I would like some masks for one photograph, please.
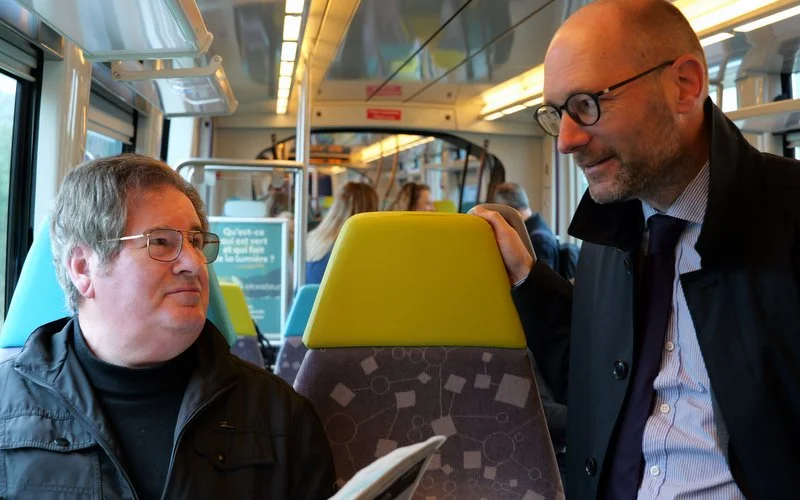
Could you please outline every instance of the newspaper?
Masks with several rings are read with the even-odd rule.
[[[426,441],[399,448],[373,462],[361,470],[341,488],[330,500],[409,500],[418,484],[431,459],[446,440],[446,436],[434,436]]]

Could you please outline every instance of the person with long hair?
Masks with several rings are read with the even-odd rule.
[[[432,199],[430,187],[425,184],[409,182],[402,186],[396,198],[389,208],[390,211],[436,211]]]
[[[364,183],[348,182],[339,191],[332,206],[317,228],[309,232],[307,243],[306,283],[320,283],[331,254],[334,243],[342,227],[347,219],[356,214],[366,212],[373,212],[378,210],[378,194],[372,186]]]

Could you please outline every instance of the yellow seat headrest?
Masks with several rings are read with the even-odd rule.
[[[235,283],[225,282],[220,282],[223,299],[228,310],[235,333],[239,336],[256,336],[256,331],[246,300],[242,287]]]
[[[437,212],[456,213],[458,212],[457,205],[451,200],[440,200],[432,202]]]
[[[352,217],[345,224],[336,242],[303,338],[304,343],[311,348],[370,346],[416,346],[435,345],[525,348],[526,341],[511,295],[507,275],[491,228],[487,222],[475,216],[455,214],[414,212],[362,213]]]

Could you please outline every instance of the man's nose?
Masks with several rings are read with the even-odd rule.
[[[561,119],[558,140],[557,138],[558,149],[561,154],[570,154],[581,148],[590,142],[592,136],[581,126],[573,120],[571,116],[564,112]]]

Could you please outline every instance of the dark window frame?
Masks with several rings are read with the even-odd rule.
[[[7,312],[25,260],[32,243],[34,234],[34,206],[38,131],[41,97],[42,68],[44,64],[42,51],[37,50],[37,58],[38,62],[33,81],[27,81],[14,77],[18,83],[15,107],[9,186],[9,197],[7,239],[5,294],[4,314]]]

